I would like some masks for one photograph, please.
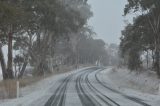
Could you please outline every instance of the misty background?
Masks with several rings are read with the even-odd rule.
[[[114,43],[119,44],[120,41],[121,31],[124,27],[126,25],[125,22],[126,20],[131,21],[133,16],[131,15],[125,16],[124,18],[123,14],[125,5],[127,2],[127,0],[94,0],[89,0],[88,2],[91,6],[91,10],[93,11],[94,15],[89,21],[89,25],[93,27],[94,30],[97,34],[96,38],[100,38],[104,40],[107,43]]]

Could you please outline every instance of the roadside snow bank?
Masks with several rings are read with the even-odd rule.
[[[121,88],[129,88],[141,91],[142,92],[153,94],[158,94],[158,92],[160,81],[157,77],[155,73],[147,71],[145,72],[139,73],[139,74],[135,72],[131,72],[127,69],[118,69],[112,68],[114,69],[110,69],[109,73],[107,75],[115,84]]]

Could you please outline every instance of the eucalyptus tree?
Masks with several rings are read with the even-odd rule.
[[[21,32],[22,30],[23,15],[23,11],[19,5],[19,4],[18,0],[12,0],[14,1],[6,0],[1,0],[0,3],[1,7],[0,5],[0,14],[1,12],[0,19],[0,26],[1,42],[1,47],[0,49],[2,49],[2,45],[5,44],[9,45],[8,46],[8,60],[7,67],[6,67],[3,56],[3,52],[0,53],[2,58],[1,57],[1,62],[3,77],[5,79],[10,79],[14,78],[13,74],[12,63],[13,56],[12,55],[12,43],[13,39],[16,35],[16,34]]]
[[[159,63],[160,59],[159,61],[160,46],[159,48],[160,42],[160,23],[159,25],[160,21],[160,1],[158,0],[128,0],[128,4],[125,7],[124,11],[124,15],[126,15],[130,13],[130,12],[135,13],[137,13],[143,16],[144,16],[143,20],[148,20],[146,21],[149,25],[150,30],[153,30],[150,32],[154,32],[149,36],[151,36],[155,39],[153,39],[154,43],[155,61],[155,66],[154,64],[155,70],[156,70],[158,75],[160,76],[160,68]]]
[[[22,77],[26,67],[29,62],[34,66],[37,71],[38,74],[42,74],[44,71],[43,67],[46,62],[47,58],[52,57],[54,54],[54,49],[55,41],[56,41],[58,37],[63,36],[67,36],[66,37],[72,33],[77,33],[87,24],[87,20],[92,16],[92,12],[90,11],[90,7],[87,3],[87,1],[79,0],[78,1],[72,0],[62,1],[64,0],[8,0],[0,0],[0,39],[1,43],[0,50],[0,57],[1,64],[3,71],[3,75],[4,79],[13,78],[13,73],[12,64],[13,56],[12,49],[14,46],[14,49],[20,51],[20,52],[24,59],[23,64],[23,65],[19,74],[19,77]],[[8,45],[8,63],[6,66],[3,54],[2,47],[4,45]],[[12,43],[13,41],[14,39],[14,43]]]
[[[48,58],[53,58],[54,54],[55,43],[58,38],[62,36],[66,36],[66,39],[71,33],[75,33],[75,37],[81,28],[82,30],[85,24],[87,24],[87,20],[92,16],[92,13],[89,8],[86,12],[91,13],[89,14],[85,14],[85,11],[81,12],[83,8],[78,8],[84,5],[89,6],[89,5],[81,3],[77,3],[81,0],[77,1],[74,1],[74,3],[70,1],[66,1],[52,0],[24,0],[22,3],[24,7],[24,11],[28,14],[25,21],[26,21],[25,26],[25,33],[21,36],[17,37],[17,41],[14,46],[21,46],[16,50],[20,49],[23,51],[27,51],[23,53],[25,57],[26,57],[23,70],[22,70],[20,75],[18,77],[22,77],[25,68],[27,63],[30,61],[31,63],[35,68],[37,74],[43,74],[45,70],[44,70],[42,66],[46,67],[45,66],[47,62],[46,62]],[[74,4],[77,4],[76,7],[73,8]]]
[[[141,67],[142,60],[140,58],[143,53],[144,52],[153,51],[154,44],[154,40],[152,36],[151,36],[153,32],[150,30],[149,25],[147,22],[146,18],[143,18],[146,16],[140,15],[134,19],[133,24],[128,24],[122,32],[121,41],[120,45],[121,57],[122,57],[127,60],[128,67],[133,70],[137,69]]]
[[[44,42],[45,43],[41,45],[43,46],[46,45],[46,47],[41,47],[41,53],[44,53],[39,57],[43,57],[45,58],[40,61],[43,62],[44,62],[47,57],[46,57],[47,55],[46,54],[50,55],[48,56],[53,55],[49,52],[53,49],[55,43],[54,43],[58,36],[67,36],[72,33],[78,33],[81,28],[86,24],[88,17],[86,19],[80,12],[80,8],[79,10],[75,10],[77,9],[71,7],[70,4],[66,6],[64,3],[65,2],[61,2],[57,1],[58,4],[54,4],[55,6],[50,11],[51,13],[44,14],[44,20],[42,17],[42,26],[46,26],[44,28],[44,30],[49,30],[45,32],[48,32],[52,34],[48,36],[48,40],[45,41],[43,37],[43,41],[40,43]],[[39,69],[37,70],[44,69],[41,67],[43,63],[39,63],[39,66],[37,68],[40,67]],[[49,5],[53,4],[51,2],[53,1],[50,1],[48,5]],[[46,44],[48,41],[48,47],[47,46]],[[45,33],[44,36],[45,37],[47,37]],[[42,51],[44,48],[44,52]],[[53,6],[48,6],[51,7]],[[49,48],[50,49],[46,49],[48,48]],[[78,0],[77,2],[79,2]],[[46,13],[46,11],[44,12]],[[47,52],[49,53],[46,53]],[[43,71],[44,73],[44,70]]]

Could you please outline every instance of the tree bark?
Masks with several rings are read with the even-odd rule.
[[[148,57],[149,54],[147,49],[147,57],[146,55],[147,61],[147,70],[149,67],[149,55]]]
[[[23,76],[28,63],[29,62],[25,61],[20,72],[18,76],[18,78],[22,78]]]
[[[154,56],[154,51],[152,49],[152,69],[155,63],[155,56],[154,58],[155,54]]]
[[[41,76],[45,74],[44,69],[45,67],[43,66],[45,66],[43,61],[39,61],[41,62],[37,65],[36,72],[37,70],[37,75]]]
[[[12,44],[13,36],[12,38],[12,33],[9,33],[8,38],[8,66],[7,71],[8,75],[8,79],[13,79],[14,78],[12,66],[13,67],[12,65],[13,59],[12,53],[13,49]]]
[[[155,72],[156,71],[158,76],[160,77],[160,68],[159,64],[160,60],[159,61],[160,55],[159,56],[160,51],[159,53],[158,49],[156,49],[155,54],[155,66],[154,64],[155,68]]]
[[[3,80],[7,79],[7,75],[8,77],[6,70],[6,64],[4,58],[4,56],[2,50],[2,45],[0,45],[0,61],[2,70]]]

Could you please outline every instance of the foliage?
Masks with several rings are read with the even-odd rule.
[[[8,64],[6,65],[3,58],[0,58],[1,64],[4,68],[3,69],[4,79],[8,79],[13,78],[12,57],[13,57],[12,48],[18,52],[22,56],[23,62],[19,57],[15,57],[13,63],[17,64],[21,63],[21,69],[19,73],[18,77],[22,77],[25,70],[28,64],[32,65],[34,67],[38,74],[42,75],[45,71],[47,69],[41,66],[47,67],[48,63],[48,59],[54,57],[54,49],[56,40],[62,36],[68,39],[68,36],[72,33],[76,33],[80,31],[80,29],[86,29],[85,26],[87,23],[88,19],[92,16],[92,12],[90,11],[90,7],[87,3],[87,1],[81,0],[77,1],[73,0],[62,1],[56,0],[0,0],[0,44],[3,46],[8,44]],[[1,52],[2,56],[3,57],[3,52]],[[12,47],[12,42],[14,44]]]
[[[152,52],[152,59],[153,64],[152,65],[154,70],[157,72],[158,76],[160,76],[160,65],[159,61],[160,49],[159,44],[160,46],[160,30],[159,32],[160,26],[160,12],[159,14],[160,8],[160,1],[158,0],[128,0],[128,2],[125,7],[124,10],[124,15],[126,15],[130,13],[134,13],[138,12],[139,15],[135,18],[134,19],[133,24],[128,24],[122,32],[121,42],[120,47],[121,55],[123,58],[127,57],[128,63],[128,64],[132,63],[133,64],[137,63],[137,65],[130,67],[132,69],[136,69],[138,64],[141,63],[143,61],[139,58],[143,55],[144,51],[145,53],[146,51],[148,56],[148,52]],[[147,63],[148,65],[148,60]]]

